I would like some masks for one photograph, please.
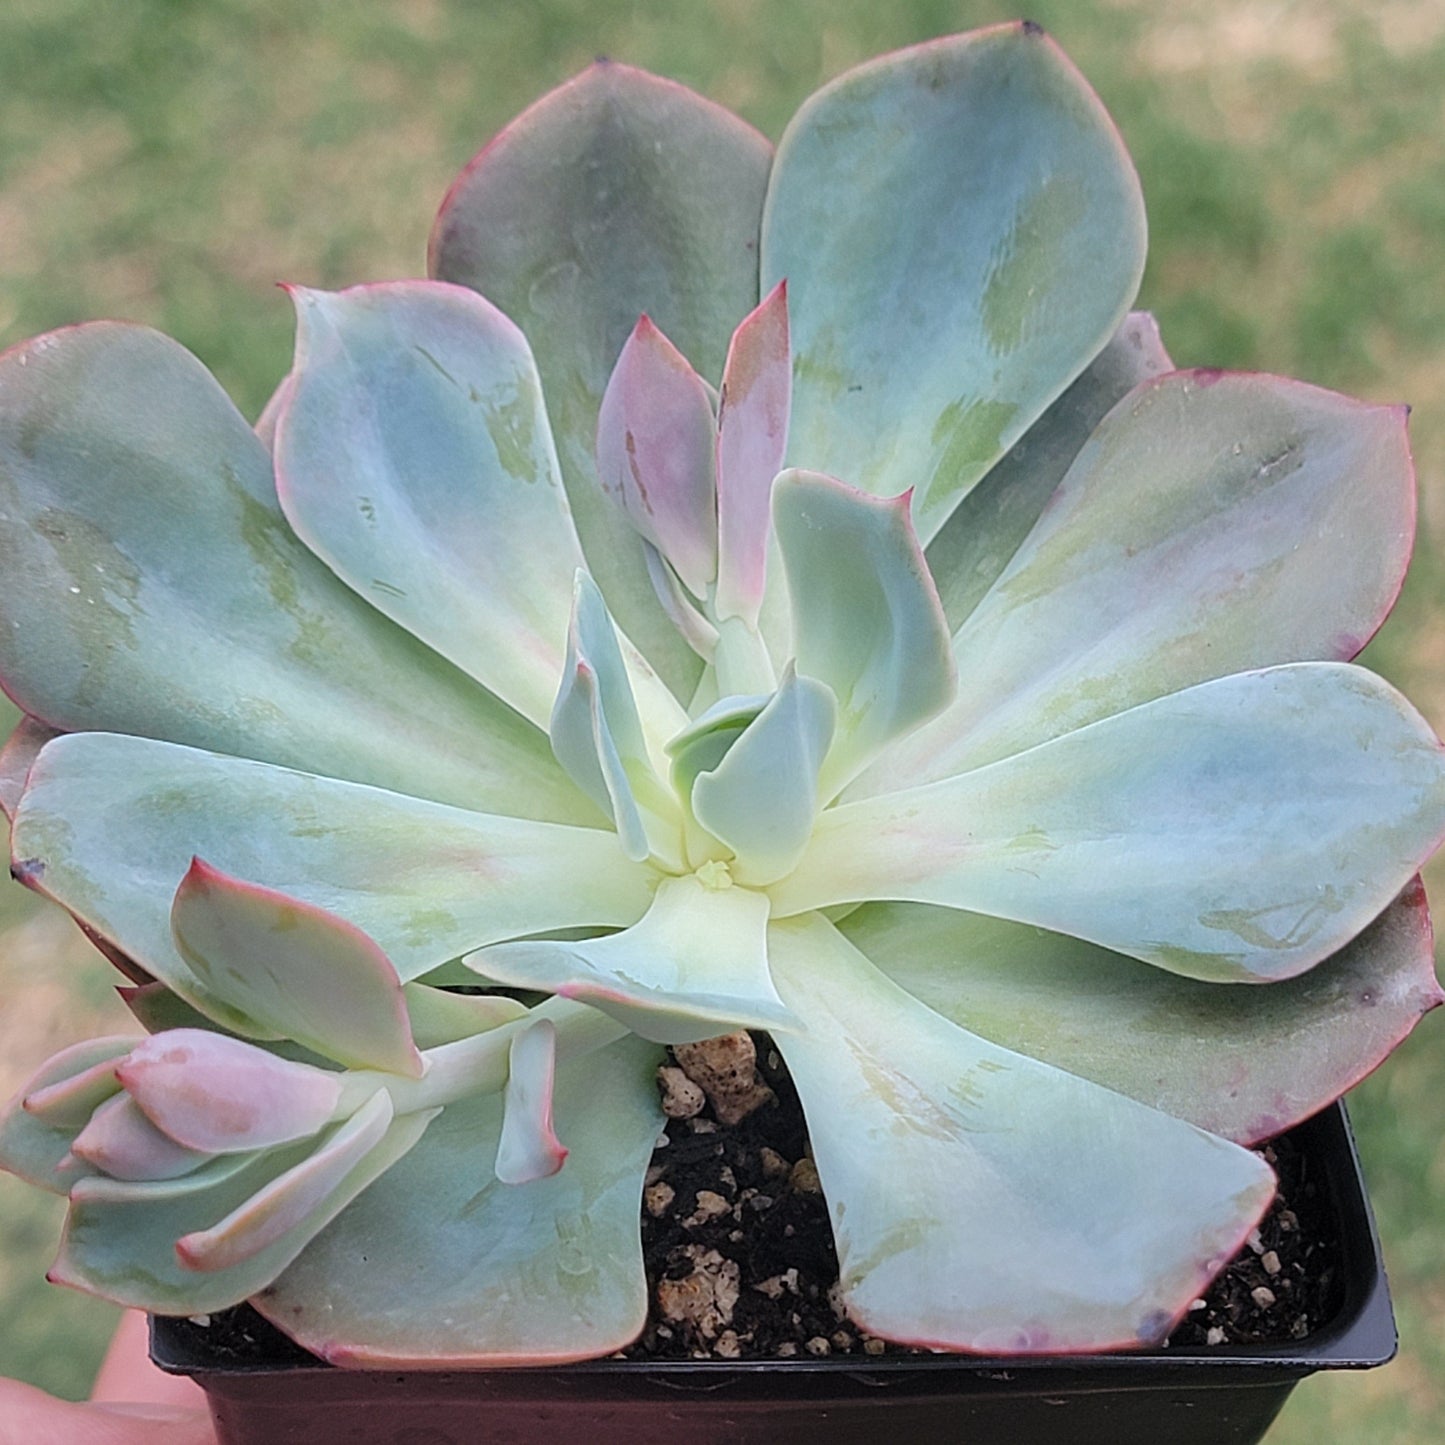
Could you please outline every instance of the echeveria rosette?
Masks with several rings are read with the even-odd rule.
[[[771,1029],[799,1084],[836,1225],[849,1307],[879,1334],[961,1349],[1076,1350],[1156,1340],[1263,1208],[1271,1182],[1254,1157],[1193,1127],[1247,1143],[1310,1113],[1362,1075],[1439,999],[1415,872],[1445,827],[1440,748],[1403,699],[1349,663],[1394,600],[1411,542],[1414,494],[1401,414],[1274,378],[1173,371],[1148,318],[1128,314],[1143,262],[1143,212],[1132,168],[1097,100],[1038,27],[1009,25],[887,56],[835,81],[803,108],[778,147],[683,88],[607,63],[541,100],[485,150],[452,189],[433,234],[433,281],[298,293],[298,362],[253,435],[191,357],[138,327],[86,326],[21,346],[0,362],[0,478],[9,530],[0,668],[30,717],[0,762],[19,873],[172,990],[145,1003],[260,1040],[297,1036],[175,944],[169,904],[193,854],[370,934],[406,988],[463,958],[489,977],[545,988],[622,1039],[558,1068],[556,1106],[581,1118],[565,1168],[532,1184],[502,1185],[475,1145],[505,1128],[500,1095],[455,1102],[258,1299],[298,1339],[336,1360],[448,1364],[605,1354],[639,1324],[636,1205],[652,1127],[651,1048],[744,1024]],[[1031,1223],[1013,1251],[977,1224],[1002,1212]]]

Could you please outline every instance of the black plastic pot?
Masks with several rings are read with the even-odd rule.
[[[1339,1231],[1340,1309],[1328,1324],[1289,1346],[1224,1347],[1099,1356],[1014,1359],[952,1356],[813,1359],[788,1361],[641,1363],[606,1360],[555,1368],[457,1373],[344,1371],[317,1364],[241,1366],[206,1360],[171,1320],[152,1320],[152,1357],[164,1370],[192,1375],[206,1390],[222,1445],[450,1445],[579,1442],[590,1445],[930,1445],[1247,1445],[1259,1441],[1300,1379],[1322,1369],[1362,1369],[1386,1363],[1396,1352],[1396,1332],[1381,1255],[1344,1106],[1339,1103],[1292,1131],[1324,1185]]]

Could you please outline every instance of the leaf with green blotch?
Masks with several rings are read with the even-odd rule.
[[[979,766],[1150,699],[1231,672],[1287,662],[1352,659],[1382,622],[1400,589],[1414,534],[1414,479],[1402,408],[1369,405],[1295,381],[1260,375],[1176,372],[1139,385],[1108,415],[1078,456],[1035,528],[953,639],[957,664],[970,681],[950,707],[860,782],[860,791],[882,792]]]
[[[801,1028],[800,1019],[780,1002],[769,977],[766,944],[769,905],[766,895],[743,887],[710,888],[694,876],[663,879],[650,912],[632,928],[603,937],[577,942],[522,942],[498,945],[467,957],[467,965],[488,979],[515,987],[541,989],[594,1005],[642,1037],[664,1043],[693,1042],[742,1026],[779,1031]]]
[[[211,994],[262,1025],[268,1034],[294,1041],[349,1068],[371,1068],[418,1078],[424,1067],[411,1033],[402,983],[388,957],[363,932],[334,915],[287,894],[230,877],[196,857],[177,890],[171,910],[172,938],[188,969]]]
[[[643,1179],[662,1120],[654,1076],[661,1051],[632,1037],[557,1067],[555,1107],[559,1131],[572,1148],[565,1166],[554,1175],[518,1186],[499,1182],[492,1166],[504,1112],[499,1094],[448,1105],[412,1152],[361,1195],[254,1304],[303,1346],[335,1364],[386,1368],[545,1364],[605,1355],[626,1345],[643,1327],[648,1304],[638,1224]]]
[[[92,1176],[76,1183],[58,1255],[49,1278],[125,1305],[167,1315],[214,1312],[241,1302],[273,1281],[342,1210],[416,1144],[435,1114],[425,1112],[398,1117],[360,1159],[348,1156],[351,1167],[330,1189],[320,1206],[265,1242],[259,1251],[212,1270],[195,1270],[182,1262],[176,1247],[179,1240],[202,1235],[228,1220],[291,1171],[304,1171],[308,1160],[333,1148],[349,1124],[339,1124],[320,1142],[307,1140],[272,1151],[217,1161],[182,1179],[151,1183],[129,1183]]]
[[[772,889],[775,917],[846,902],[880,899],[934,903],[1044,927],[1097,943],[1189,977],[1219,980],[1275,980],[1301,973],[1342,947],[1383,910],[1441,842],[1445,751],[1416,711],[1384,681],[1350,664],[1304,663],[1217,679],[1110,717],[974,772],[827,810],[798,869]]]
[[[270,455],[204,368],[178,344],[144,328],[103,321],[40,337],[0,356],[0,574],[0,676],[25,711],[54,728],[113,731],[155,737],[475,807],[571,822],[591,812],[553,765],[541,732],[359,599],[296,539],[277,505]]]
[[[597,486],[594,453],[598,408],[616,359],[640,315],[647,313],[704,377],[719,378],[733,329],[758,301],[758,231],[771,155],[768,141],[729,112],[676,84],[614,62],[599,62],[531,107],[492,141],[460,176],[441,207],[431,238],[430,274],[478,290],[518,323],[530,341],[542,376],[568,494],[587,561],[623,631],[635,641],[679,697],[691,695],[701,664],[662,611],[646,575],[640,537]]]
[[[1134,311],[1127,317],[1101,353],[964,498],[925,550],[951,630],[957,631],[1014,556],[1078,454],[1109,410],[1139,383],[1174,369],[1151,313]]]
[[[874,904],[855,910],[839,928],[882,972],[930,1008],[991,1042],[1074,1073],[1245,1145],[1269,1138],[1311,1116],[1374,1069],[1427,1012],[1445,1000],[1435,976],[1431,931],[1423,888],[1416,878],[1376,921],[1338,952],[1297,977],[1261,989],[1188,979],[1064,935],[977,914],[919,904]]]
[[[173,893],[197,851],[223,870],[337,915],[369,936],[386,954],[403,980],[411,980],[474,948],[501,939],[572,926],[625,927],[642,916],[651,900],[650,871],[625,859],[612,832],[473,813],[388,792],[167,744],[113,735],[78,734],[55,740],[39,758],[15,823],[14,844],[22,876],[222,1025],[253,1037],[267,1031],[213,992],[184,964],[171,939],[169,914]]]
[[[420,280],[360,286],[334,294],[295,287],[297,341],[292,383],[278,422],[275,454],[279,503],[297,534],[362,598],[545,729],[564,653],[573,575],[583,561],[563,490],[536,371],[524,336],[501,312],[468,289]]]
[[[970,489],[1103,348],[1133,300],[1145,261],[1145,219],[1137,178],[1113,123],[1080,75],[1037,25],[1015,24],[939,39],[872,60],[836,79],[804,103],[782,138],[769,187],[762,232],[762,286],[788,279],[795,368],[788,461],[827,472],[880,496],[916,487],[912,505],[920,537],[927,543]]]
[[[904,1344],[986,1353],[1054,1354],[1156,1345],[1260,1218],[1274,1193],[1274,1175],[1257,1155],[1109,1090],[986,1042],[929,1010],[884,977],[826,921],[814,914],[769,929],[774,971],[783,998],[808,1015],[809,1031],[776,1039],[799,1091],[838,1249],[841,1291],[850,1315],[863,1329]],[[907,1190],[907,1206],[899,1211],[900,1182]]]
[[[95,1107],[121,1091],[112,1066],[137,1043],[131,1036],[106,1036],[71,1046],[47,1060],[0,1112],[0,1168],[52,1193],[65,1194],[76,1179],[93,1172],[91,1166],[71,1155],[70,1144]],[[43,1106],[29,1111],[23,1105],[28,1096],[48,1094],[50,1098],[40,1100]]]
[[[774,525],[791,605],[794,656],[799,673],[825,683],[837,702],[837,731],[819,777],[818,796],[825,803],[881,752],[941,710],[955,694],[956,680],[946,621],[909,516],[907,496],[881,500],[820,474],[791,470],[778,477],[773,490]]]

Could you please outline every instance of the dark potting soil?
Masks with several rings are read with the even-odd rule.
[[[783,1063],[765,1035],[757,1035],[757,1075],[773,1097],[735,1124],[719,1123],[711,1098],[692,1116],[671,1118],[653,1156],[644,1191],[641,1240],[653,1307],[642,1335],[619,1357],[640,1361],[898,1355],[923,1353],[867,1336],[848,1320],[837,1298],[838,1267],[827,1211],[810,1154],[801,1108]],[[1269,1212],[1246,1246],[1192,1307],[1167,1341],[1170,1348],[1285,1343],[1301,1340],[1335,1315],[1340,1305],[1335,1226],[1307,1158],[1286,1134],[1260,1151],[1280,1176],[1280,1190]],[[291,1363],[314,1358],[244,1305],[184,1324],[217,1361]]]

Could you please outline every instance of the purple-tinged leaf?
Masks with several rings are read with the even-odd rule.
[[[293,379],[289,372],[279,383],[258,417],[253,429],[257,437],[268,450],[274,452],[277,423],[288,402]]]
[[[1373,1070],[1425,1014],[1445,1000],[1435,976],[1430,922],[1423,889],[1416,878],[1384,913],[1344,948],[1305,973],[1258,989],[1192,980],[1060,934],[963,911],[914,904],[873,904],[854,911],[840,926],[845,936],[891,979],[932,1009],[994,1043],[1091,1080],[1245,1145],[1271,1137],[1314,1114]]]
[[[504,1095],[503,1121],[498,1142],[495,1167],[498,1180],[505,1184],[518,1185],[549,1177],[562,1168],[569,1151],[559,1141],[553,1128],[553,1093],[557,1054],[557,1032],[554,1024],[546,1018],[518,1028],[512,1035],[509,1054],[509,1073]]]
[[[708,388],[679,351],[644,312],[625,343],[603,395],[598,416],[596,451],[598,483],[625,513],[635,530],[658,550],[695,598],[705,599],[717,574],[718,529],[715,475],[717,436]]]
[[[45,743],[62,734],[34,717],[24,716],[18,723],[0,751],[0,810],[12,820],[31,767]]]
[[[340,1076],[280,1058],[244,1041],[210,1031],[181,1029],[151,1036],[139,1042],[117,1068],[118,1079],[151,1121],[179,1144],[213,1153],[232,1153],[268,1148],[312,1136],[328,1123],[341,1095]]]
[[[20,1096],[20,1104],[26,1113],[40,1122],[54,1129],[82,1129],[97,1109],[122,1090],[115,1073],[117,1057],[110,1050],[111,1039],[97,1041],[106,1047],[99,1061],[54,1083],[34,1088],[27,1086]],[[56,1065],[63,1054],[49,1062]]]
[[[100,1172],[119,1180],[166,1180],[191,1173],[212,1157],[208,1153],[191,1149],[177,1143],[152,1123],[129,1094],[122,1093],[100,1105],[72,1143],[72,1153]]]
[[[798,1089],[838,1248],[841,1292],[849,1314],[863,1329],[904,1344],[981,1353],[1058,1354],[1157,1345],[1255,1225],[1275,1192],[1273,1171],[1251,1152],[1077,1077],[995,1046],[933,1013],[884,977],[824,919],[815,915],[770,928],[770,953],[782,997],[808,1016],[808,1032],[776,1039]]]
[[[730,345],[723,375],[718,420],[717,459],[718,570],[715,610],[720,619],[736,616],[755,626],[763,599],[771,526],[771,491],[774,478],[782,468],[786,446],[792,382],[786,286],[783,279],[739,326]]]
[[[362,931],[333,914],[281,892],[238,880],[195,857],[176,893],[171,912],[172,935],[181,958],[207,991],[276,1035],[291,1040],[351,1068],[372,1068],[419,1078],[424,1066],[412,1038],[401,981],[389,959]]]

